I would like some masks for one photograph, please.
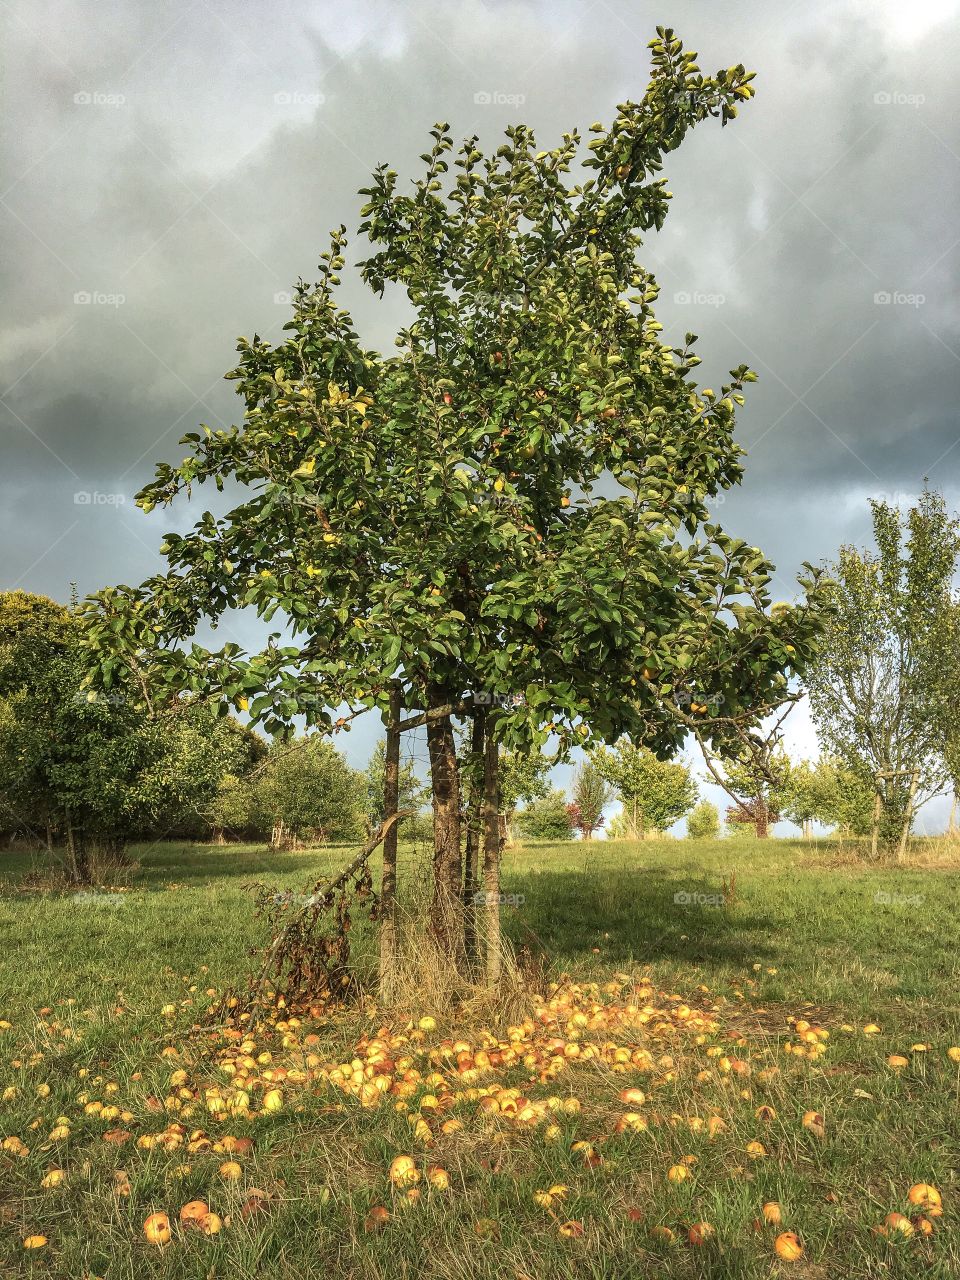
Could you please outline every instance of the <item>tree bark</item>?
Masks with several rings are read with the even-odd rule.
[[[875,794],[872,821],[871,844],[871,858],[876,860],[878,852],[878,842],[882,804],[881,782],[877,778],[877,789]]]
[[[427,736],[431,773],[434,837],[433,872],[433,893],[430,912],[432,930],[441,950],[458,965],[463,955],[462,869],[459,777],[451,718],[446,715],[427,720]],[[442,706],[448,702],[441,693],[433,691],[428,704],[430,708]]]
[[[68,807],[66,814],[66,824],[67,844],[71,865],[71,875],[74,882],[79,885],[85,885],[90,884],[91,880],[88,851],[85,846],[83,832],[78,832],[74,827],[72,820],[72,815]]]
[[[386,1001],[393,1000],[397,965],[397,920],[396,887],[398,837],[398,822],[393,820],[384,838],[380,909],[380,952],[379,963],[381,996]],[[400,723],[401,697],[399,686],[395,684],[391,687],[389,712],[387,720],[384,777],[384,824],[397,814],[399,802]]]
[[[489,726],[484,749],[484,766],[482,811],[484,843],[484,902],[487,985],[493,987],[499,982],[501,969],[500,870],[501,838],[499,815],[499,792],[498,779],[499,745]]]
[[[760,838],[768,838],[768,811],[765,797],[761,794],[757,794],[754,803],[756,837]]]
[[[476,897],[479,887],[479,874],[480,850],[483,838],[481,805],[483,790],[482,770],[484,761],[485,719],[486,713],[479,708],[474,712],[470,747],[472,771],[467,817],[463,883],[464,931],[465,952],[469,962],[479,959],[479,945],[477,925],[477,905]]]
[[[900,840],[897,853],[898,862],[903,861],[906,853],[907,840],[912,822],[914,801],[918,778],[918,773],[915,769],[910,776],[910,784]]]

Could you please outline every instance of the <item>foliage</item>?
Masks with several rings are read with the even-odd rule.
[[[548,777],[552,762],[539,751],[513,751],[505,750],[500,753],[498,774],[499,778],[500,811],[503,816],[507,843],[512,843],[514,821],[518,805],[522,802],[528,805],[545,797],[548,792]]]
[[[320,840],[356,840],[362,835],[366,777],[348,766],[343,756],[318,733],[289,742],[278,740],[273,743],[263,769],[255,784],[253,802],[256,826],[263,833],[279,827],[298,839],[314,837]]]
[[[811,710],[822,745],[857,774],[896,771],[896,776],[876,781],[881,800],[881,838],[886,845],[898,839],[907,817],[909,774],[916,769],[918,785],[915,808],[929,800],[950,779],[949,745],[953,730],[945,729],[946,709],[960,669],[960,628],[952,586],[960,552],[960,520],[948,514],[942,496],[927,489],[907,514],[883,501],[871,502],[876,551],[842,547],[837,562],[829,567],[833,583],[825,592],[825,631],[821,658],[809,674]]]
[[[370,831],[376,830],[384,820],[385,741],[381,740],[376,744],[365,774],[365,791],[364,806],[367,825]],[[398,809],[413,809],[417,817],[429,794],[429,790],[418,776],[413,761],[401,762],[399,772]],[[421,829],[414,817],[401,823],[401,830],[408,838],[415,825]]]
[[[621,738],[612,750],[601,748],[593,753],[592,759],[602,776],[615,788],[623,806],[630,836],[635,839],[642,838],[646,826],[664,831],[684,815],[697,800],[696,785],[686,764],[660,759],[647,747],[633,745],[627,738]]]
[[[225,772],[243,772],[256,755],[257,740],[233,721],[218,718],[211,709],[186,698],[177,699],[164,716],[151,716],[135,702],[132,690],[116,690],[106,697],[86,687],[81,622],[71,611],[48,600],[18,592],[0,595],[0,766],[3,770],[6,820],[15,827],[32,829],[37,822],[53,829],[79,858],[75,873],[83,875],[83,847],[92,843],[118,849],[134,838],[181,831],[196,832]]]
[[[518,813],[516,821],[522,835],[528,839],[550,841],[568,840],[572,838],[573,830],[565,793],[559,789],[551,789],[543,796],[530,803]]]
[[[566,794],[560,788],[551,788],[545,796],[528,805],[519,813],[517,821],[522,834],[528,838],[540,840],[568,840],[573,838],[574,828],[572,823]]]
[[[769,824],[779,821],[790,771],[790,761],[778,743],[775,731],[771,731],[765,740],[758,739],[759,747],[753,751],[723,759],[721,772],[717,772],[715,761],[705,751],[705,757],[714,777],[735,802],[727,811],[726,818],[730,824],[753,825],[757,837],[767,837]]]
[[[870,833],[875,789],[869,773],[863,769],[852,769],[837,759],[825,756],[814,764],[804,761],[792,766],[785,790],[784,815],[801,826],[816,821],[840,829],[842,833],[862,836]]]
[[[529,752],[555,734],[562,750],[627,734],[662,753],[677,748],[694,722],[719,744],[789,696],[788,679],[811,658],[818,625],[811,598],[782,618],[768,611],[772,564],[758,550],[709,522],[709,500],[743,478],[742,450],[734,441],[735,414],[754,375],[742,364],[716,389],[694,383],[696,334],[674,347],[660,341],[656,279],[637,262],[644,235],[662,226],[671,197],[661,168],[692,126],[712,117],[727,123],[753,94],[753,75],[737,64],[706,77],[672,31],[661,29],[651,45],[652,75],[641,101],[622,103],[611,125],[593,124],[589,146],[575,129],[544,151],[527,125],[512,126],[495,154],[485,156],[473,135],[456,148],[448,124],[437,124],[409,195],[389,166],[379,165],[363,194],[360,229],[372,251],[359,265],[361,279],[393,309],[400,293],[412,314],[388,356],[364,346],[337,294],[346,262],[346,228],[335,229],[315,287],[300,282],[282,343],[242,337],[232,373],[245,408],[242,426],[187,433],[185,459],[161,466],[137,499],[146,513],[207,482],[242,496],[223,516],[206,511],[190,532],[165,537],[166,570],[139,586],[105,590],[89,603],[91,662],[104,686],[134,668],[159,702],[183,688],[246,708],[270,733],[288,730],[296,715],[327,729],[370,707],[388,713],[391,687],[400,687],[402,711],[426,712],[434,792],[436,931],[452,941],[462,884],[460,815],[451,719],[494,705],[487,727],[501,746]],[[243,607],[281,625],[260,653],[190,643],[202,625]],[[801,586],[815,594],[817,572],[807,567]]]
[[[693,839],[716,839],[720,833],[720,821],[717,807],[707,800],[701,800],[693,809],[687,818],[687,836]]]

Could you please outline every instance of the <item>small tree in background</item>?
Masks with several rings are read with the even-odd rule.
[[[558,789],[551,789],[541,798],[534,801],[517,814],[517,826],[525,838],[546,841],[569,841],[573,834],[573,826],[565,793]]]
[[[384,796],[385,768],[385,743],[382,739],[375,747],[364,775],[365,783],[364,809],[369,830],[374,832],[385,819]],[[416,820],[430,793],[429,788],[418,776],[413,761],[401,762],[398,771],[398,790],[397,809],[402,810],[414,810],[414,817],[403,820],[400,825],[400,832],[408,837],[414,828],[422,832],[422,826]]]
[[[727,821],[734,824],[753,825],[757,838],[767,838],[770,824],[779,821],[790,773],[790,762],[781,745],[783,724],[792,707],[792,703],[763,734],[758,732],[748,735],[742,749],[735,753],[720,755],[712,751],[701,735],[697,733],[705,764],[714,781],[724,790],[734,803],[727,811]]]
[[[502,833],[507,844],[512,844],[514,837],[514,820],[518,806],[521,802],[528,805],[546,796],[548,791],[548,777],[552,762],[538,751],[533,752],[505,751],[500,754],[499,765],[500,795],[500,809],[503,822]]]
[[[274,744],[254,788],[254,809],[259,830],[270,832],[271,843],[277,846],[311,837],[320,841],[358,839],[363,831],[364,776],[349,767],[341,754],[318,734],[291,743],[279,741]]]
[[[599,770],[591,761],[587,760],[577,770],[574,776],[572,793],[573,799],[569,808],[572,822],[584,840],[589,840],[604,823],[603,809],[612,797],[612,790]]]
[[[217,717],[214,709],[189,696],[175,698],[159,715],[151,715],[128,684],[105,696],[86,686],[82,620],[74,610],[26,592],[0,593],[0,764],[6,821],[16,830],[33,831],[39,822],[48,848],[60,840],[66,847],[71,875],[78,881],[89,880],[91,852],[118,857],[133,839],[179,833],[196,834],[205,828],[205,817],[225,773],[243,773],[264,748],[257,737],[228,717]]]
[[[960,519],[948,513],[942,495],[926,490],[906,514],[885,502],[871,501],[876,551],[842,547],[824,592],[826,625],[820,659],[809,672],[810,706],[821,744],[857,775],[872,775],[878,811],[873,837],[884,849],[903,848],[914,813],[947,785],[960,758],[960,750],[951,751],[950,739],[957,736],[956,697],[960,689],[960,624],[952,584],[960,555]]]
[[[813,821],[822,817],[822,801],[817,770],[809,761],[805,760],[791,764],[783,793],[783,815],[800,827],[804,838],[811,839]]]
[[[698,791],[687,766],[680,762],[661,760],[646,747],[633,745],[627,738],[621,738],[612,750],[602,748],[593,753],[592,759],[602,777],[614,787],[622,803],[628,837],[637,840],[642,839],[647,829],[664,831],[685,815],[696,801]]]
[[[206,815],[212,838],[217,844],[224,844],[228,834],[237,839],[247,835],[258,836],[252,783],[234,774],[225,774]]]
[[[701,800],[687,817],[687,834],[690,839],[716,839],[720,833],[720,825],[719,814],[716,806],[706,800]]]

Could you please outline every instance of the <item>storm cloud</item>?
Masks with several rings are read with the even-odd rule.
[[[644,253],[661,286],[660,318],[670,338],[696,331],[707,386],[743,360],[761,375],[739,417],[739,439],[748,450],[746,481],[717,511],[724,526],[764,548],[778,564],[777,595],[789,597],[799,564],[832,556],[842,542],[868,540],[870,496],[909,500],[927,478],[956,505],[960,496],[960,306],[958,302],[960,165],[957,3],[937,0],[911,8],[890,0],[662,5],[562,0],[253,3],[243,0],[145,4],[140,0],[12,0],[7,11],[5,123],[0,208],[4,313],[0,335],[3,584],[65,597],[152,573],[165,522],[188,523],[202,508],[143,516],[131,501],[158,459],[177,460],[179,435],[202,422],[221,426],[238,418],[227,372],[239,333],[279,337],[294,281],[311,277],[331,226],[356,226],[359,188],[380,160],[411,173],[435,120],[495,147],[504,125],[522,118],[551,146],[565,129],[611,118],[616,103],[643,93],[650,40],[665,11],[706,72],[741,61],[758,72],[756,98],[729,129],[705,122],[668,161],[673,210]],[[399,314],[350,281],[345,292],[367,344],[389,351]],[[375,727],[353,749],[363,758]]]

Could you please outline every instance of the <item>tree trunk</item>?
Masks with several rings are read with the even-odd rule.
[[[958,804],[956,794],[952,799],[947,835],[952,835],[956,834],[957,828],[957,810]]]
[[[481,811],[483,790],[482,774],[485,733],[485,712],[479,708],[474,712],[470,747],[472,772],[467,817],[463,883],[464,925],[465,951],[468,961],[473,962],[479,958],[477,922],[480,850],[483,838],[482,815]]]
[[[398,838],[398,822],[394,821],[384,837],[380,911],[380,950],[379,967],[381,996],[386,1001],[393,1000],[397,963],[397,926],[396,885]],[[399,686],[395,684],[391,687],[389,712],[387,721],[384,778],[384,823],[397,813],[399,802],[400,721],[401,699]]]
[[[85,845],[83,832],[75,829],[72,822],[72,816],[68,808],[66,814],[66,824],[67,844],[71,867],[71,875],[74,882],[79,885],[87,885],[91,883],[91,879],[88,853]]]
[[[877,789],[875,794],[872,821],[871,844],[871,858],[876,860],[878,852],[878,842],[882,803],[881,785],[878,778],[877,783]]]
[[[918,773],[915,769],[910,776],[910,784],[903,824],[897,855],[898,862],[903,860],[905,856],[907,841],[912,822],[914,801],[918,778]]]
[[[768,810],[765,797],[761,794],[755,798],[755,822],[756,836],[759,838],[768,838]]]
[[[499,982],[501,969],[500,888],[500,863],[501,843],[498,776],[499,744],[488,726],[484,750],[482,817],[484,844],[484,903],[486,955],[486,982],[491,988]]]
[[[431,774],[434,838],[433,871],[433,894],[430,911],[432,931],[442,951],[457,964],[463,955],[462,868],[461,848],[460,791],[454,738],[450,715],[427,720],[427,735]],[[448,699],[434,690],[428,702],[428,709],[446,705]]]

